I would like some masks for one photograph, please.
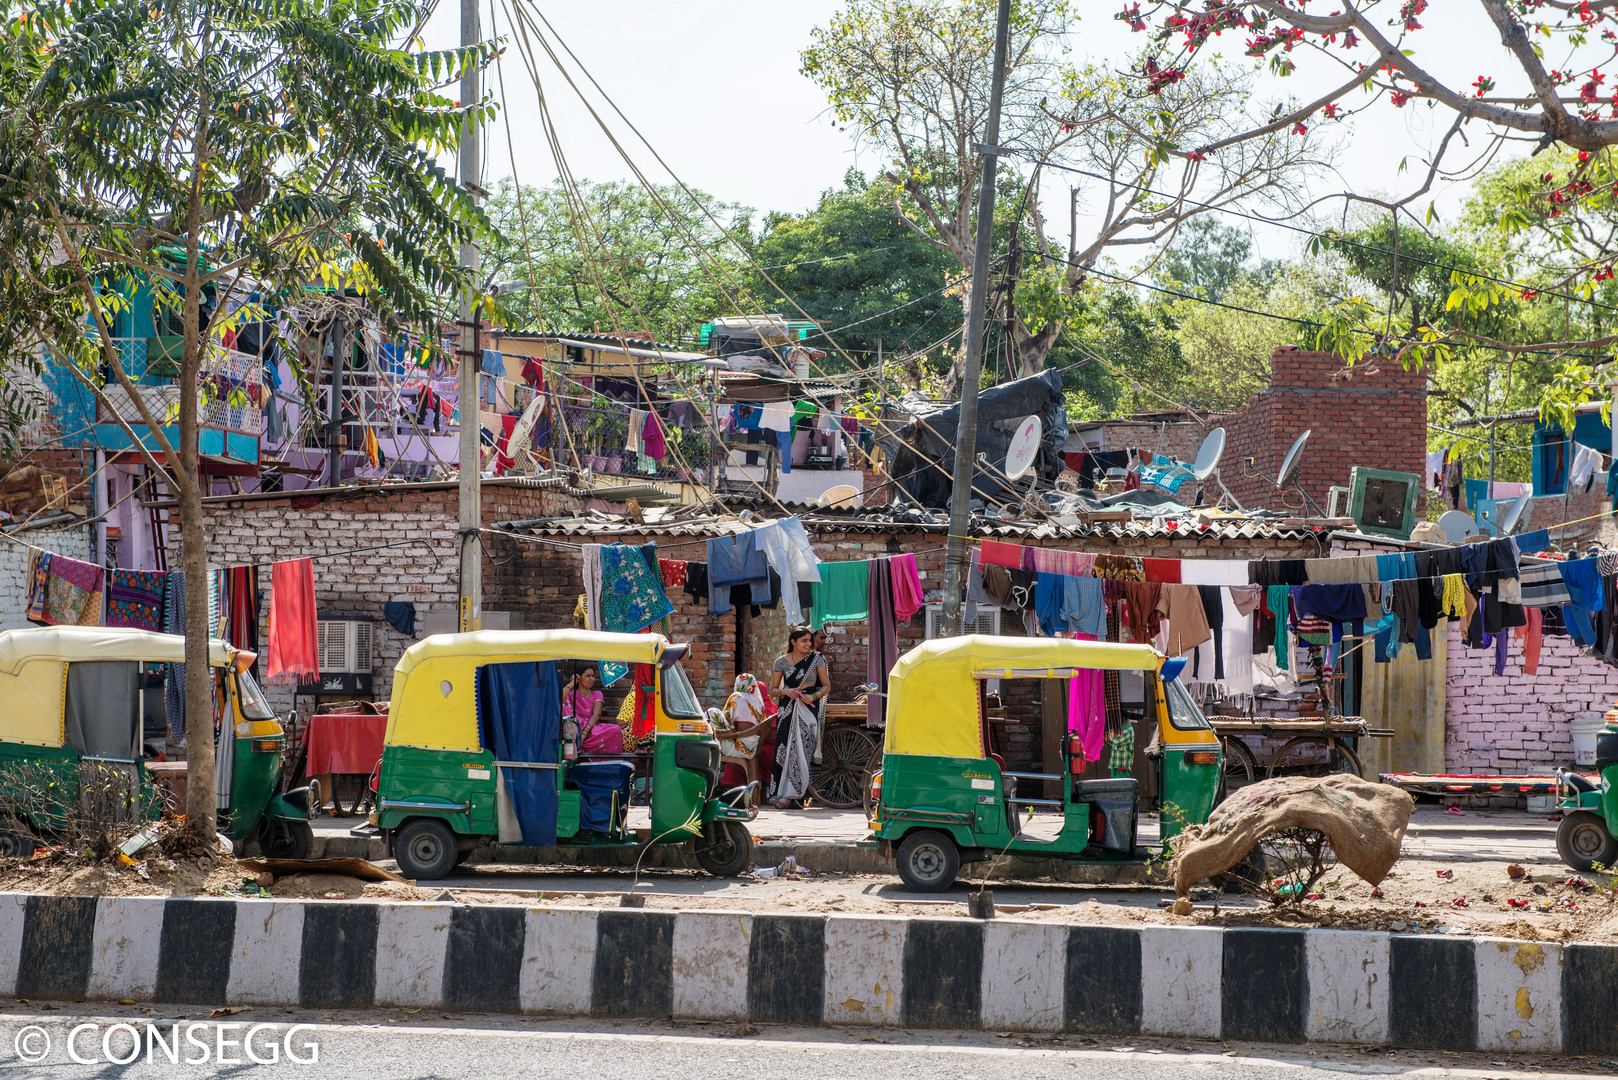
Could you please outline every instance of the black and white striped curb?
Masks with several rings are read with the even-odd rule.
[[[1580,1054],[1618,1054],[1618,947],[1344,931],[1073,925],[1019,921],[400,903],[0,895],[0,991],[29,999],[114,1000],[348,1008],[396,1006],[602,1017],[749,1019],[760,1022],[1157,1035],[1287,1042],[1322,1041],[1444,1049]]]

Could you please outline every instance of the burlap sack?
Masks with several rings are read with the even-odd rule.
[[[1278,777],[1241,788],[1213,810],[1206,825],[1191,826],[1172,840],[1174,853],[1169,866],[1178,896],[1187,896],[1193,884],[1219,874],[1240,863],[1260,840],[1272,833],[1291,828],[1314,829],[1326,835],[1339,862],[1373,885],[1379,884],[1399,858],[1403,837],[1414,805],[1410,795],[1395,787],[1340,774],[1322,778]]]

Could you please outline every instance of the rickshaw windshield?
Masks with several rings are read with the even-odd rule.
[[[1174,679],[1164,683],[1166,701],[1170,722],[1177,730],[1205,730],[1210,728],[1209,723],[1192,697],[1178,680]]]
[[[249,672],[244,671],[235,674],[237,694],[242,715],[246,720],[276,720],[276,715]]]
[[[699,719],[704,715],[694,689],[678,663],[662,669],[662,704],[664,713],[671,718],[682,719]]]

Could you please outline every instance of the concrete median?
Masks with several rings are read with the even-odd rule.
[[[397,1006],[545,1015],[1065,1032],[1124,1037],[1137,1034],[1277,1042],[1329,1041],[1439,1049],[1610,1055],[1618,1052],[1618,1032],[1606,1007],[1618,982],[1618,947],[1353,931],[1153,926],[1095,926],[1003,919],[995,920],[410,903],[27,895],[0,893],[0,990],[22,998],[350,1008]]]

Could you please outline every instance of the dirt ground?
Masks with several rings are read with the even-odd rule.
[[[1315,898],[1279,906],[1243,893],[1198,889],[1192,914],[1179,917],[1156,904],[1171,891],[1123,887],[1081,887],[996,879],[991,883],[1000,915],[1022,919],[1089,924],[1159,924],[1359,929],[1509,937],[1521,940],[1618,942],[1618,877],[1573,874],[1550,860],[1523,865],[1502,860],[1435,858],[1412,854],[1402,858],[1377,892],[1347,870],[1329,872],[1316,887]],[[889,914],[966,917],[973,866],[951,892],[927,899],[906,891],[894,876],[875,874],[803,874],[792,877],[747,875],[724,883],[693,871],[663,870],[643,873],[638,882],[619,869],[486,867],[451,882],[449,888],[366,882],[325,872],[282,876],[263,891],[233,859],[142,860],[145,877],[130,867],[47,865],[38,860],[0,862],[0,890],[78,895],[227,896],[388,901],[431,901],[448,891],[458,903],[615,907],[632,887],[648,908],[808,913]],[[1510,866],[1519,866],[1524,876],[1512,878]]]

